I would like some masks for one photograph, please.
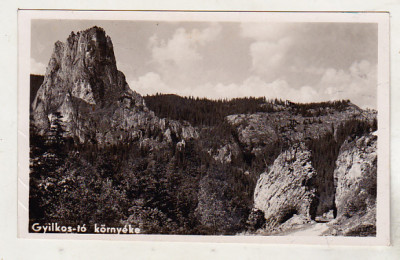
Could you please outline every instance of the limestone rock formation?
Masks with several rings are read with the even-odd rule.
[[[289,107],[280,107],[281,111],[270,113],[260,112],[253,114],[240,114],[230,115],[226,117],[228,122],[237,129],[240,142],[247,146],[252,146],[254,151],[255,148],[270,144],[279,139],[284,140],[289,143],[295,143],[303,141],[308,138],[313,137],[322,136],[330,131],[338,129],[339,125],[344,123],[346,120],[355,119],[369,121],[376,119],[376,111],[372,111],[362,110],[353,104],[349,103],[343,111],[339,111],[334,109],[326,108],[322,110],[321,115],[311,116],[304,116],[295,112]]]
[[[375,232],[376,226],[376,217],[377,173],[377,137],[373,135],[367,135],[350,142],[345,142],[342,146],[336,163],[337,167],[334,172],[335,184],[336,189],[335,200],[336,206],[338,210],[338,215],[334,226],[338,234],[351,235],[370,235]]]
[[[52,115],[56,113],[61,114],[64,127],[66,131],[65,135],[75,138],[80,142],[89,142],[103,144],[121,142],[128,140],[139,140],[151,132],[151,136],[168,141],[172,141],[171,135],[175,140],[198,138],[198,133],[188,124],[184,126],[178,122],[158,118],[147,108],[141,95],[130,89],[123,73],[117,70],[112,41],[102,28],[93,27],[77,33],[72,32],[65,43],[59,41],[55,43],[54,50],[48,65],[44,81],[37,93],[32,105],[33,124],[39,129],[41,134],[45,134],[50,127]]]
[[[316,172],[311,164],[311,154],[302,143],[291,148],[279,155],[269,171],[261,175],[257,183],[254,195],[254,208],[263,211],[267,229],[273,229],[284,223],[295,215],[299,215],[310,221],[313,214],[312,210],[315,197],[315,189],[311,184]]]

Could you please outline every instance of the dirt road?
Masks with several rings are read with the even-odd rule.
[[[290,236],[320,236],[326,231],[330,228],[329,227],[327,224],[328,223],[313,223],[311,224],[305,225],[304,227],[291,231],[287,231],[285,235]]]

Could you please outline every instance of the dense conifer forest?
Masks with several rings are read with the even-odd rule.
[[[196,126],[202,125],[213,126],[223,121],[226,116],[236,114],[250,114],[260,112],[276,112],[284,109],[290,108],[292,113],[296,114],[300,114],[305,117],[320,116],[327,113],[327,107],[339,111],[343,111],[349,105],[350,101],[346,100],[327,102],[319,102],[303,104],[301,103],[286,102],[279,99],[268,100],[264,97],[249,97],[229,99],[225,99],[211,100],[206,98],[184,97],[172,94],[158,94],[152,95],[144,96],[147,106],[159,116],[179,120],[185,120]]]

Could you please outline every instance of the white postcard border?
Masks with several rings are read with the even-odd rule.
[[[340,245],[361,245],[366,246],[390,244],[390,159],[389,148],[390,141],[389,64],[389,14],[384,12],[368,13],[318,12],[184,12],[162,11],[158,12],[146,11],[85,11],[37,10],[20,10],[18,14],[18,237],[22,238],[59,239],[86,239],[147,241],[206,242],[261,243]],[[99,235],[91,234],[50,234],[28,233],[29,169],[29,89],[31,28],[30,23],[32,19],[73,19],[96,20],[144,20],[193,21],[227,21],[288,22],[335,22],[378,23],[378,35],[379,41],[378,50],[378,178],[377,213],[377,237],[303,237],[281,236],[208,236],[186,235],[119,235],[103,234]]]

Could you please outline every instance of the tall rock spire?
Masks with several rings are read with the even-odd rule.
[[[44,80],[37,93],[32,106],[32,114],[33,124],[39,129],[41,134],[45,134],[49,129],[54,113],[61,114],[67,136],[78,137],[80,142],[92,141],[98,143],[113,143],[129,138],[141,137],[148,128],[165,130],[165,120],[161,123],[162,119],[157,118],[146,106],[143,97],[129,88],[123,73],[117,70],[116,62],[112,42],[103,29],[96,26],[77,33],[72,32],[64,43],[59,41],[55,43],[52,55],[48,64]],[[178,126],[175,134],[179,136],[181,132],[185,133],[177,122],[170,121],[168,124]],[[190,132],[195,132],[191,127]]]
[[[122,73],[117,70],[113,47],[110,37],[105,34],[104,30],[98,27],[93,27],[76,34],[72,32],[65,43],[58,41],[55,44],[52,56],[49,62],[42,88],[39,91],[33,106],[34,109],[47,99],[51,99],[51,104],[47,109],[53,110],[57,109],[61,102],[64,94],[68,93],[73,96],[81,99],[90,104],[99,104],[103,105],[128,89],[125,79]]]
[[[44,81],[39,90],[32,105],[33,116],[34,124],[40,129],[42,133],[48,129],[50,122],[51,114],[60,112],[66,125],[67,130],[75,134],[84,124],[81,119],[92,121],[96,119],[103,111],[106,106],[110,113],[114,112],[117,104],[120,99],[125,96],[135,99],[134,103],[144,107],[144,103],[141,96],[131,91],[122,72],[118,71],[116,64],[112,41],[103,29],[96,26],[77,33],[72,32],[64,43],[59,41],[55,43],[52,55],[48,64]],[[81,140],[87,139],[79,134]]]

